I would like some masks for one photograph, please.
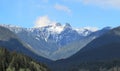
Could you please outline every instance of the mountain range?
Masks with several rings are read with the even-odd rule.
[[[55,68],[54,66],[55,70],[58,71],[84,71],[82,70],[87,71],[94,71],[92,70],[99,71],[105,71],[103,70],[108,71],[119,71],[119,69],[117,69],[113,70],[115,69],[108,70],[111,68],[117,66],[117,68],[120,68],[119,62],[120,60],[120,54],[119,56],[120,52],[120,27],[116,27],[118,28],[115,28],[107,32],[99,37],[95,39],[89,43],[83,48],[75,54],[72,56],[66,59],[59,60],[55,62]],[[62,69],[60,70],[56,70],[57,69]],[[62,66],[63,65],[65,66]],[[73,69],[75,70],[72,70]],[[96,69],[98,70],[95,70]]]
[[[106,27],[100,30],[92,30],[84,28],[82,30],[73,28],[68,24],[64,25],[64,26],[60,24],[57,23],[57,24],[45,26],[46,27],[32,28],[23,28],[10,25],[1,25],[0,28],[0,48],[3,47],[11,52],[15,52],[26,55],[27,56],[41,63],[44,63],[49,68],[53,71],[119,71],[120,69],[120,27],[118,27],[111,29],[110,27]]]
[[[16,34],[17,36],[18,37],[30,47],[31,47],[32,50],[37,54],[46,58],[53,60],[64,59],[70,56],[71,56],[77,52],[86,45],[94,39],[105,33],[111,29],[112,28],[106,27],[101,30],[96,30],[98,29],[88,27],[76,29],[76,28],[71,27],[71,25],[67,23],[64,25],[62,25],[59,23],[56,24],[48,25],[44,27],[34,28],[24,28],[12,25],[0,25],[7,28]],[[75,46],[77,47],[72,47]]]

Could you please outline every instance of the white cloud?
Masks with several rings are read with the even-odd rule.
[[[64,0],[62,1],[69,2],[73,2],[71,3],[77,2],[78,3],[82,3],[86,5],[94,5],[105,8],[113,8],[120,9],[120,0]]]
[[[41,16],[39,17],[38,17],[35,23],[35,26],[33,27],[43,27],[51,24],[55,24],[56,22],[50,20],[48,16]]]
[[[120,8],[120,0],[80,0],[86,4],[99,5],[97,6],[107,7]]]
[[[66,6],[58,4],[55,4],[54,8],[57,10],[63,11],[69,13],[71,13],[71,10]]]

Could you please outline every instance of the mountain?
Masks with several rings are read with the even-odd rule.
[[[97,60],[101,59],[99,60],[111,59],[115,58],[115,59],[120,57],[118,54],[120,49],[119,50],[120,44],[119,45],[120,41],[120,27],[116,27],[118,28],[115,28],[101,36],[97,38],[91,42],[85,47],[82,49],[76,54],[72,57],[71,58],[79,57],[79,55],[82,56],[80,55],[84,56],[88,55],[86,56],[91,56],[92,54],[92,57],[90,58],[86,58],[82,57],[84,61],[85,60],[89,59],[90,61],[90,59],[95,61],[96,60]],[[81,55],[84,54],[86,55]],[[92,59],[93,58],[95,59]]]
[[[27,35],[32,35],[36,38],[35,39],[39,40],[42,39],[47,42],[52,41],[56,43],[61,46],[63,46],[71,42],[75,41],[84,37],[87,36],[93,32],[97,31],[97,29],[87,27],[83,28],[75,29],[77,28],[72,28],[70,24],[66,23],[65,25],[62,25],[60,23],[54,24],[42,27],[34,28],[24,28],[16,26],[10,25],[0,25],[6,27],[12,31],[18,34],[18,35],[20,38],[19,33],[26,32],[29,34]],[[69,38],[69,40],[65,40],[68,38]]]
[[[36,61],[32,59],[31,58],[19,53],[15,52],[11,52],[5,48],[4,47],[0,47],[0,70],[3,71],[50,71],[45,65]]]
[[[81,71],[79,70],[83,71],[81,69],[82,66],[82,69],[86,69],[86,66],[88,70],[93,71],[93,70],[90,69],[98,69],[102,68],[105,69],[109,69],[113,67],[120,67],[119,64],[120,66],[119,60],[120,62],[120,54],[119,56],[120,52],[120,27],[116,27],[118,28],[115,28],[109,31],[103,35],[97,38],[92,41],[78,52],[72,56],[66,59],[56,61],[55,64],[56,67],[53,67],[57,69],[58,68],[59,70],[57,71]],[[103,70],[95,70],[98,71],[105,71]],[[71,70],[74,69],[76,70]],[[86,71],[87,71],[87,70],[83,70]],[[108,71],[110,70],[105,70]],[[117,71],[116,69],[115,71]],[[62,66],[63,65],[65,66]]]
[[[110,31],[111,28],[110,27],[106,27],[102,29],[92,33],[89,35],[79,40],[73,42],[65,46],[61,47],[62,48],[54,52],[52,57],[50,57],[56,59],[54,58],[62,59],[60,58],[65,59],[71,56],[76,53],[84,47],[93,40],[98,37],[101,36],[109,31]]]
[[[51,61],[36,54],[34,50],[31,50],[33,49],[29,46],[27,46],[29,45],[23,42],[23,41],[18,38],[20,37],[18,37],[12,32],[8,29],[4,27],[0,26],[0,35],[1,33],[0,38],[0,46],[3,47],[4,47],[12,52],[13,51],[24,54],[36,60],[44,63],[48,63],[51,62]]]
[[[65,38],[60,40],[64,42],[66,42],[67,44],[58,43],[52,38],[51,38],[44,40],[42,36],[39,35],[42,35],[41,31],[41,29],[44,34],[45,35],[49,33],[52,33],[50,36],[53,36],[53,32],[48,32],[47,28],[48,29],[52,28],[53,26],[54,25],[49,25],[45,27],[37,28],[29,28],[31,29],[25,28],[17,27],[9,25],[2,25],[6,27],[4,27],[0,26],[0,34],[3,34],[1,35],[0,36],[0,46],[3,47],[12,52],[16,51],[15,52],[24,54],[39,62],[45,63],[48,66],[54,71],[79,71],[79,70],[83,71],[85,68],[86,67],[88,66],[87,70],[92,69],[94,69],[94,67],[98,69],[101,69],[99,68],[99,64],[103,67],[104,65],[109,64],[113,63],[113,64],[114,65],[114,61],[115,59],[115,65],[116,63],[116,59],[119,59],[120,55],[119,57],[120,31],[120,27],[110,30],[112,28],[107,27],[97,31],[91,32],[87,36],[86,34],[82,35],[77,31],[79,30],[74,29],[68,24],[67,24],[62,28],[65,29],[58,33],[60,34],[54,32],[54,35],[61,35],[61,38]],[[46,54],[46,56],[50,55],[49,56],[48,58],[52,59],[52,58],[57,60],[54,62],[45,58],[44,58]],[[31,47],[34,45],[35,46],[39,43],[39,47]],[[58,26],[63,27],[59,24],[56,24],[56,26]],[[45,50],[48,53],[44,54]],[[56,36],[53,38],[58,38],[60,36],[56,37]],[[104,61],[106,60],[110,60],[108,62]],[[40,56],[44,53],[43,57]],[[71,41],[71,42],[68,40],[66,39],[70,39]],[[80,38],[78,40],[76,37]],[[75,38],[74,38],[71,37],[75,36]],[[120,61],[118,60],[117,60],[118,63]],[[81,67],[82,67],[83,70],[81,70]],[[76,38],[76,40],[71,40],[74,39],[75,39]],[[60,59],[62,60],[58,60],[56,59]],[[57,29],[59,28],[57,27],[56,27]],[[80,36],[77,36],[78,34]],[[120,65],[118,64],[117,64],[118,66]],[[61,44],[63,45],[58,45]],[[93,67],[90,66],[92,65]],[[92,71],[94,70],[89,70]],[[36,37],[37,35],[37,39]],[[67,42],[69,42],[68,44]],[[103,65],[101,65],[102,63]],[[113,68],[115,67],[113,66]],[[110,68],[112,68],[111,66]],[[46,31],[47,30],[47,33]],[[32,43],[32,46],[31,45]],[[57,46],[59,47],[56,47]],[[114,49],[115,48],[117,49]]]
[[[3,26],[9,29],[16,34],[19,38],[30,46],[33,51],[35,51],[35,53],[46,58],[53,60],[63,59],[68,57],[74,54],[90,42],[94,39],[105,33],[111,29],[109,28],[108,28],[100,30],[96,30],[96,28],[92,28],[88,27],[76,29],[77,28],[71,28],[73,27],[69,24],[68,23],[64,25],[62,25],[59,23],[55,24],[54,24],[43,27],[35,28],[24,28],[11,25],[0,25]],[[72,47],[75,46],[77,47]],[[84,42],[86,43],[83,43]],[[70,52],[72,53],[69,53]]]

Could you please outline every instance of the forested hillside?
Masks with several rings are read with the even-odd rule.
[[[115,60],[104,61],[90,62],[85,62],[78,64],[80,65],[73,66],[69,68],[69,71],[120,71],[120,60],[119,59],[115,59]]]
[[[7,49],[0,47],[0,71],[51,71],[43,64],[39,63],[24,55],[19,53],[14,52],[16,51],[12,52],[9,52]]]

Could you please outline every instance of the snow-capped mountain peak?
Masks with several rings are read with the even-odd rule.
[[[48,31],[58,34],[59,34],[63,31],[64,27],[60,24],[56,23],[58,24],[55,24],[52,26],[48,28]]]
[[[65,45],[72,42],[80,39],[86,36],[87,36],[93,32],[97,31],[97,29],[93,27],[86,27],[77,29],[72,27],[69,23],[64,24],[66,25],[62,25],[59,23],[55,23],[57,24],[50,24],[43,27],[26,28],[23,28],[10,25],[1,25],[8,28],[9,28],[9,29],[17,34],[25,33],[26,32],[29,34],[27,35],[32,35],[32,38],[33,36],[36,40],[40,41],[38,40],[42,39],[47,42],[48,42],[48,40],[52,41],[51,40],[55,42],[61,46]]]
[[[64,26],[64,30],[69,29],[67,30],[73,29],[71,25],[68,23],[64,24],[66,25],[62,25]]]
[[[26,29],[15,25],[7,24],[9,25],[4,24],[0,24],[0,26],[6,27],[7,28],[16,33],[18,33],[24,29]]]
[[[98,28],[94,27],[85,27],[81,28],[76,28],[78,29],[75,28],[76,31],[81,35],[86,36],[92,33],[93,32],[98,31]]]
[[[64,27],[65,26],[63,26],[59,23],[55,23],[57,24],[50,24],[46,26],[42,27],[32,28],[35,29],[39,29],[41,32],[41,30],[45,30],[49,32],[50,33],[55,34],[59,34],[63,31]]]

